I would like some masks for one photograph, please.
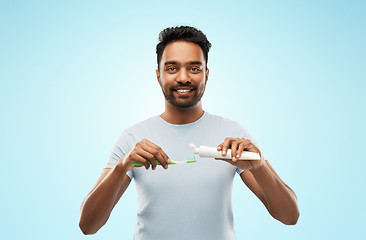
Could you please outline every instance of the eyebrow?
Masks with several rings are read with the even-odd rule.
[[[164,63],[164,66],[166,66],[170,64],[175,65],[181,65],[176,61],[168,61]],[[202,65],[202,62],[198,61],[192,61],[187,63],[189,64],[187,65]]]

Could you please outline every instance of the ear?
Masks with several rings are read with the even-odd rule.
[[[156,74],[159,85],[161,85],[160,76],[160,74],[159,69],[156,69]]]
[[[207,67],[206,72],[206,76],[205,83],[207,83],[209,75],[209,70]]]

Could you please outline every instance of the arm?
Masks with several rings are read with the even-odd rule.
[[[263,203],[271,215],[276,219],[287,225],[293,225],[297,222],[299,215],[299,210],[297,202],[297,198],[295,194],[292,189],[283,182],[271,166],[268,161],[264,161],[266,162],[261,166],[256,169],[253,169],[249,171],[245,171],[240,175],[243,181],[247,186]]]
[[[97,232],[107,221],[109,217],[112,210],[129,185],[131,180],[126,174],[126,171],[122,169],[120,165],[116,165],[113,169],[104,169],[95,186],[94,187],[84,200],[81,207],[81,213],[79,223],[80,228],[84,234],[93,234]]]
[[[96,184],[92,190],[87,196],[83,202],[81,208],[81,213],[79,223],[80,228],[84,234],[94,234],[106,223],[114,207],[130,184],[130,179],[126,174],[127,172],[135,167],[142,167],[140,166],[134,166],[130,163],[136,162],[141,163],[148,170],[151,164],[153,170],[156,169],[157,165],[156,161],[160,163],[163,168],[167,169],[170,161],[168,157],[160,147],[145,139],[141,140],[143,141],[138,142],[132,150],[124,156],[118,160],[117,164],[111,169],[104,169]]]
[[[237,160],[240,156],[243,150],[255,152],[261,154],[259,150],[250,140],[242,138],[226,138],[224,142],[218,146],[218,150],[222,150],[222,155],[226,155],[227,149],[231,149],[232,159],[227,160],[223,159],[219,159],[229,163],[241,169],[246,170],[241,175],[242,180],[248,187],[264,204],[271,215],[276,219],[287,225],[295,225],[299,216],[299,210],[297,202],[297,198],[295,194],[280,178],[269,163],[269,162],[262,159],[253,161]]]

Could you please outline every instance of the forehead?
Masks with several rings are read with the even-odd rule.
[[[203,52],[200,46],[194,43],[182,41],[178,41],[169,44],[166,46],[163,52],[161,62],[163,64],[168,61],[174,61],[182,63],[186,63],[194,61],[199,61],[203,63],[205,62]]]

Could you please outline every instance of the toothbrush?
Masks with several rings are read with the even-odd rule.
[[[198,148],[193,144],[189,144],[192,149],[193,153],[198,154],[199,154],[200,157],[209,158],[214,158],[231,159],[231,149],[229,149],[228,148],[227,153],[224,157],[222,154],[222,151],[218,151],[215,147],[201,146]],[[259,160],[261,159],[259,154],[257,153],[247,151],[243,151],[240,158],[237,160]]]
[[[193,163],[197,162],[195,156],[191,157],[187,157],[185,161],[172,161],[169,163],[167,164],[169,165],[184,164],[189,163]],[[144,165],[142,163],[134,162],[130,164],[136,166],[140,166]],[[155,162],[159,165],[162,165],[157,161]],[[148,162],[150,163],[149,160]]]

